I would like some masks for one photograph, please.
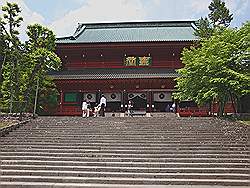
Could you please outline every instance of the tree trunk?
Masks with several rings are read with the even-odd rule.
[[[33,85],[32,84],[34,81],[35,76],[37,72],[38,72],[41,67],[41,63],[40,63],[38,64],[37,64],[34,68],[32,72],[32,74],[29,80],[29,83],[26,90],[24,94],[25,103],[24,108],[24,110],[26,110],[29,102],[28,100],[29,94],[30,96],[30,92],[31,90]]]
[[[235,103],[235,99],[230,91],[230,98],[232,103],[233,111],[234,109],[234,114],[238,113],[237,112]]]
[[[218,116],[221,117],[224,115],[225,101],[226,100],[220,100],[219,103],[219,109]]]
[[[2,75],[3,69],[6,59],[6,53],[4,54],[3,63],[2,61],[1,65],[0,69],[1,67],[0,72],[0,82],[4,81],[3,80],[3,76]]]

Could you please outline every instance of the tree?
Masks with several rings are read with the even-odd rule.
[[[213,31],[213,25],[212,27],[211,23],[207,17],[204,18],[204,19],[201,17],[196,24],[197,28],[195,31],[194,35],[199,37],[200,38],[205,38],[205,39],[210,37],[212,35]]]
[[[58,96],[59,94],[57,88],[56,88],[54,83],[51,78],[47,77],[43,80],[42,86],[44,86],[40,88],[39,93],[38,106],[37,110],[38,114],[49,115],[47,114],[53,113],[56,108],[58,105]]]
[[[36,84],[38,79],[40,88],[45,94],[51,95],[56,95],[55,86],[51,79],[47,78],[48,71],[53,70],[58,70],[61,64],[59,57],[55,53],[55,36],[52,31],[38,24],[30,25],[27,32],[29,40],[23,43],[19,40],[18,33],[19,35],[18,28],[21,24],[22,18],[18,16],[21,11],[17,4],[7,3],[7,5],[2,7],[4,13],[2,18],[0,18],[0,42],[1,46],[0,51],[0,55],[4,54],[4,59],[1,63],[1,75],[3,75],[3,81],[1,87],[2,96],[1,105],[7,107],[10,103],[10,109],[12,109],[12,102],[15,101],[19,104],[16,105],[22,108],[18,109],[13,109],[17,112],[28,111],[32,109]]]
[[[56,40],[55,36],[51,30],[38,24],[28,26],[28,33],[29,39],[26,43],[25,47],[26,51],[26,56],[27,60],[25,65],[27,70],[26,73],[27,80],[25,85],[24,98],[26,102],[24,109],[26,109],[32,102],[30,95],[34,89],[36,85],[36,80],[39,79],[39,85],[42,89],[45,85],[43,81],[46,80],[47,73],[51,70],[58,70],[61,65],[61,61],[59,57],[54,53],[55,47],[55,40]],[[52,85],[52,81],[50,81],[50,85]],[[47,81],[48,83],[48,78]]]
[[[55,48],[55,42],[56,38],[52,31],[38,24],[28,26],[28,32],[29,40],[25,44],[25,52],[26,63],[24,63],[25,69],[25,73],[23,74],[26,79],[24,86],[23,84],[24,90],[23,95],[25,103],[24,110],[28,110],[28,107],[31,106],[34,100],[34,93],[36,86],[37,80],[39,80],[39,88],[46,90],[44,86],[48,85],[47,73],[51,70],[58,70],[61,65],[61,61],[54,52]],[[53,85],[52,80],[50,84]]]
[[[220,0],[213,0],[208,7],[211,12],[208,14],[209,18],[212,22],[214,26],[221,26],[228,27],[233,19],[233,14],[230,14],[229,9],[225,6],[225,2],[223,2]]]
[[[1,26],[0,29],[0,85],[1,87],[2,79],[3,79],[2,76],[2,72],[3,64],[5,61],[6,56],[5,55],[6,44],[4,40],[3,28]],[[2,25],[1,22],[2,22],[0,17],[0,25]]]
[[[0,68],[1,82],[2,80],[1,87],[1,92],[6,100],[4,100],[5,105],[10,104],[10,109],[12,109],[13,100],[19,101],[20,93],[20,78],[19,80],[20,74],[20,63],[22,50],[22,46],[18,36],[19,35],[18,28],[23,20],[19,15],[21,11],[18,5],[14,3],[8,3],[2,7],[3,14],[3,18],[0,18],[1,42],[1,51],[2,59]]]
[[[215,28],[222,27],[228,27],[233,19],[233,14],[230,14],[229,10],[226,6],[224,1],[223,3],[221,0],[213,0],[210,4],[208,8],[209,8],[210,12],[208,15],[208,17],[203,18],[201,17],[196,24],[197,27],[195,33],[193,33],[201,39],[204,38],[206,39],[212,36],[212,35],[215,30]]]
[[[245,62],[250,58],[249,48],[250,40],[250,23],[248,22],[240,30],[224,28],[222,32],[220,29],[217,33],[216,29],[212,37],[205,39],[200,42],[200,48],[191,47],[190,49],[184,49],[182,60],[185,66],[177,72],[181,73],[181,77],[177,78],[177,89],[179,92],[175,94],[175,97],[181,100],[192,99],[199,105],[203,105],[207,103],[211,103],[214,99],[218,100],[220,109],[219,110],[219,116],[223,115],[225,103],[230,99],[231,101],[237,100],[242,96],[250,93],[250,79],[248,63]]]
[[[29,36],[29,40],[26,43],[26,49],[29,51],[33,50],[37,48],[45,48],[50,51],[55,51],[55,46],[56,48],[55,41],[56,39],[54,34],[53,31],[52,31],[45,27],[39,24],[32,24],[34,25],[29,25],[27,28],[27,35]]]

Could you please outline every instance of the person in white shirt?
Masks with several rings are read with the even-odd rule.
[[[176,104],[174,102],[172,105],[172,112],[175,113],[176,111]]]
[[[90,116],[91,106],[90,102],[87,102],[87,117],[89,117]]]
[[[99,115],[99,111],[100,112],[101,107],[98,103],[98,105],[94,107],[94,112],[93,116],[96,117],[100,116]]]
[[[86,100],[83,100],[82,104],[82,108],[83,114],[82,112],[82,117],[87,117],[88,104],[87,104]]]
[[[129,99],[128,106],[128,116],[133,117],[133,110],[132,112],[133,108],[133,102],[130,100]]]
[[[100,112],[100,116],[104,117],[105,115],[106,99],[104,95],[103,94],[100,100],[100,104],[99,104],[101,107]]]

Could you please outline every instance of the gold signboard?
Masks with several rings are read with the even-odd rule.
[[[150,66],[152,63],[152,57],[148,57],[144,56],[145,57],[141,57],[129,56],[131,57],[126,57],[124,61],[124,65],[127,66]]]
[[[126,57],[125,60],[125,66],[136,66],[137,62],[137,58],[135,57]]]

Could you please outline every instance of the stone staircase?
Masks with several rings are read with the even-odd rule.
[[[45,117],[39,118],[0,138],[0,148],[1,170],[0,185],[4,187],[110,187],[183,187],[216,187],[233,186],[250,187],[250,145],[249,138],[250,126],[243,125],[212,118],[177,118],[171,115],[167,117],[151,117],[121,118],[117,117],[95,118],[84,119],[80,117]]]

